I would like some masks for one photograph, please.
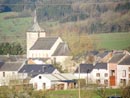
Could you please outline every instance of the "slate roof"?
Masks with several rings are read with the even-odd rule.
[[[45,77],[52,81],[61,81],[72,80],[77,79],[77,77],[70,73],[61,73],[57,74],[41,74],[41,76]]]
[[[94,69],[107,69],[107,63],[97,63],[94,67]]]
[[[5,63],[1,66],[0,71],[18,71],[21,67],[23,63],[21,62],[7,62]]]
[[[130,55],[128,55],[117,65],[130,65]]]
[[[35,43],[30,49],[31,50],[50,50],[51,48],[54,44],[58,38],[59,37],[40,37],[42,38],[38,38],[38,39]]]
[[[57,48],[53,54],[53,56],[66,56],[70,55],[70,51],[68,45],[65,43],[60,43]]]
[[[95,50],[93,51],[87,52],[86,55],[97,55],[99,52]]]
[[[4,63],[3,61],[0,61],[0,69]]]
[[[116,55],[115,53],[109,62],[110,63],[118,63],[118,61],[119,61],[126,55],[122,53],[117,53]]]
[[[82,64],[78,65],[80,66],[80,73],[90,73],[93,69],[93,64]],[[76,73],[78,73],[79,67],[78,67],[75,72]]]
[[[106,51],[102,52],[100,52],[97,54],[97,58],[98,57],[104,58],[109,52],[110,51]]]
[[[28,73],[28,75],[34,76],[40,74],[47,73],[51,73],[56,69],[50,64],[27,64],[23,66],[19,71],[19,73]]]

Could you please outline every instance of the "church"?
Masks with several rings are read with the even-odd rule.
[[[45,30],[40,27],[37,21],[37,18],[36,11],[35,9],[34,22],[34,23],[32,27],[27,31],[26,35],[27,39],[26,38],[27,48],[27,58],[30,59],[47,59],[54,60],[59,63],[61,63],[65,61],[65,59],[72,57],[70,54],[70,50],[67,44],[67,43],[64,42],[61,38],[62,37],[56,36],[58,37],[50,36],[46,36],[46,34]]]

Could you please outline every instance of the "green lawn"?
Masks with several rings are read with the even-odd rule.
[[[10,12],[6,13],[0,13],[0,34],[7,35],[11,36],[9,35],[15,36],[13,35],[25,36],[26,31],[28,30],[31,25],[32,19],[31,17],[19,18],[8,18],[8,19],[5,17],[11,17],[11,15],[17,15],[18,13],[13,12]]]
[[[32,25],[32,21],[33,23],[32,17],[16,18],[7,18],[9,19],[5,18],[8,17],[12,15],[17,16],[18,13],[14,12],[10,12],[6,13],[0,13],[0,41],[6,41],[6,40],[10,42],[11,41],[19,41],[25,45],[26,36],[26,32]],[[90,36],[94,43],[96,49],[101,49],[101,48],[113,50],[116,49],[124,49],[128,47],[130,47],[130,32],[128,33],[129,32],[124,33],[126,32],[118,32],[120,33],[116,32],[118,33],[110,33],[100,34],[90,35]],[[49,29],[47,28],[52,28],[56,26],[60,26],[60,25],[57,20],[57,22],[51,21],[53,22],[49,21],[44,21],[46,22],[41,23],[41,27],[45,28]],[[65,35],[61,36],[64,38],[66,42],[72,42],[72,40],[74,40],[72,36],[76,36],[77,40],[74,41],[77,41],[79,37],[77,36],[79,35],[75,35],[72,33],[68,33],[71,35]],[[10,38],[5,38],[4,40],[3,36],[5,35],[9,37]],[[51,32],[55,34],[57,32]]]
[[[93,36],[94,40],[94,42],[96,43],[98,50],[99,48],[102,49],[100,48],[111,49],[124,49],[130,46],[130,32],[128,33],[113,33],[101,34],[97,34]]]
[[[46,98],[79,98],[79,95],[78,90],[62,90],[58,91],[52,91],[48,92],[48,96],[47,94],[48,97]],[[97,92],[94,90],[81,90],[80,94],[81,92],[81,98],[100,98],[102,97],[98,96]],[[120,95],[120,90],[118,89],[106,89],[106,94],[107,96],[112,95]]]

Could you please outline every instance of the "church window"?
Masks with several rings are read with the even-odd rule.
[[[32,52],[32,58],[34,56]]]
[[[5,72],[3,72],[3,77],[5,77]]]

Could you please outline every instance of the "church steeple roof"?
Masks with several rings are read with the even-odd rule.
[[[36,32],[44,32],[45,30],[40,27],[37,21],[37,14],[35,9],[34,14],[34,21],[33,19],[34,23],[33,26],[27,31]]]

